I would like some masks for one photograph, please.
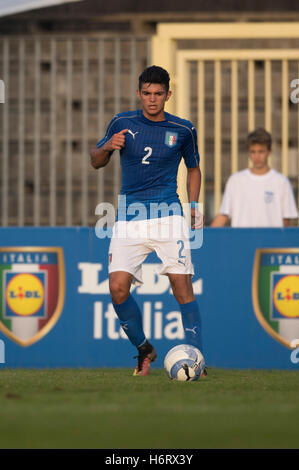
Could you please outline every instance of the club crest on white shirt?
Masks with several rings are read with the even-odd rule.
[[[274,198],[274,193],[271,191],[265,191],[264,193],[264,197],[265,203],[269,204],[269,203],[273,202]]]

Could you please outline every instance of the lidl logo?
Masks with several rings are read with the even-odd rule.
[[[53,328],[62,311],[64,299],[64,264],[62,248],[44,247],[9,247],[0,249],[0,328],[6,336],[23,346],[28,346],[39,340]]]
[[[299,275],[280,275],[275,273],[272,278],[273,280],[273,284],[272,289],[273,293],[272,312],[272,319],[287,318],[299,318]]]
[[[40,276],[33,274],[15,274],[7,273],[6,275],[9,280],[6,289],[6,304],[7,308],[12,314],[24,316],[36,315],[42,310],[44,311],[45,290],[44,285],[45,277],[43,272]]]
[[[253,273],[252,286],[252,295],[254,311],[258,320],[263,328],[275,339],[287,347],[292,348],[293,340],[299,337],[299,248],[282,248],[280,249],[260,249],[256,250]]]

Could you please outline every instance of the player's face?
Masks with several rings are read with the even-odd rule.
[[[252,162],[253,168],[257,170],[262,170],[268,167],[268,158],[271,152],[267,147],[265,144],[251,144],[249,148],[249,152],[250,158]]]
[[[137,91],[137,95],[141,102],[143,113],[148,119],[157,121],[164,119],[164,109],[166,101],[171,97],[171,91],[166,92],[164,84],[147,83],[143,83],[141,89]]]

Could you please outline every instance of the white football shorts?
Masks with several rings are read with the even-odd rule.
[[[185,217],[178,215],[164,217],[137,221],[118,221],[114,224],[112,237],[109,249],[109,273],[120,271],[130,272],[134,277],[133,282],[138,285],[143,284],[142,275],[142,265],[148,254],[154,251],[163,263],[157,272],[165,275],[169,273],[178,274],[194,274],[193,265],[191,261],[191,256],[189,236],[190,231]]]

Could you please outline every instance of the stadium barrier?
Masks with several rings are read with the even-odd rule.
[[[1,292],[0,307],[0,340],[5,352],[5,362],[0,367],[133,367],[135,351],[120,328],[110,299],[108,281],[108,255],[109,239],[98,239],[93,228],[0,228],[0,271]],[[299,363],[289,359],[299,337],[299,228],[273,229],[217,229],[205,228],[203,247],[192,252],[195,271],[193,286],[201,311],[203,327],[203,352],[208,366],[236,368],[298,369]],[[153,367],[162,367],[165,354],[172,347],[184,341],[178,305],[171,291],[167,276],[158,276],[156,270],[159,260],[153,252],[143,265],[144,285],[133,288],[132,292],[141,307],[145,332],[158,351],[158,358]]]

